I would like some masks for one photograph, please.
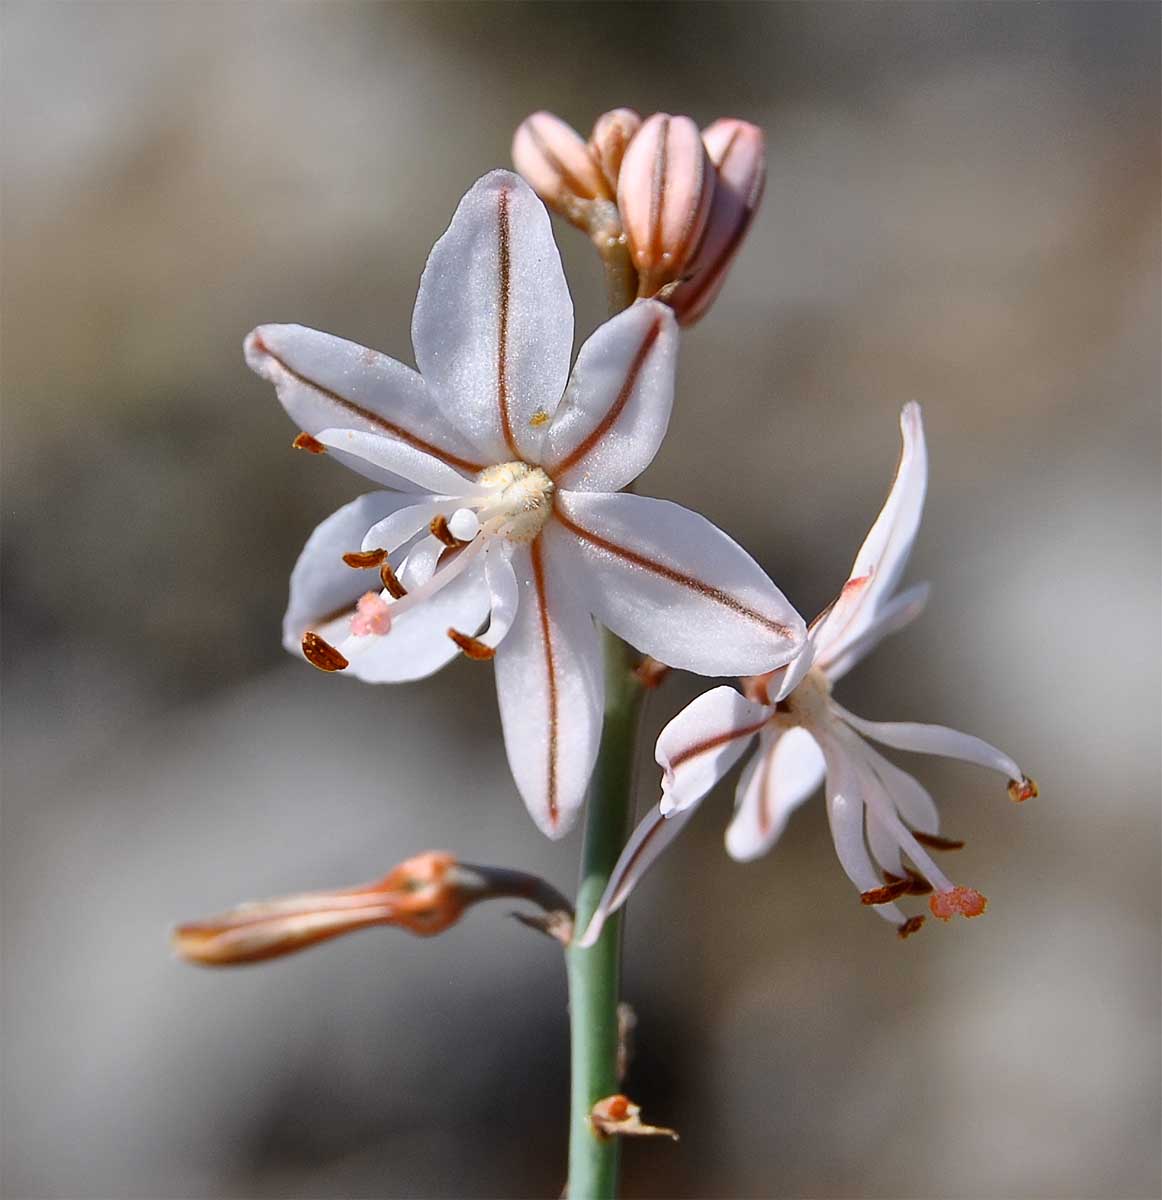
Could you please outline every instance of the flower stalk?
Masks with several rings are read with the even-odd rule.
[[[590,1120],[591,1109],[600,1099],[621,1091],[618,1065],[621,920],[618,916],[606,923],[600,937],[589,949],[574,944],[568,950],[571,1041],[571,1100],[568,1185],[569,1200],[609,1200],[617,1194],[619,1139],[599,1137]],[[633,813],[633,770],[638,728],[645,690],[634,672],[636,659],[629,647],[612,633],[604,632],[606,687],[602,739],[587,810],[576,911],[576,928],[583,931],[596,909],[628,834]]]

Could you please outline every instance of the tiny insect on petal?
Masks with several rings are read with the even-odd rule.
[[[320,670],[328,673],[341,671],[349,667],[349,662],[338,650],[312,631],[308,631],[302,637],[302,652],[307,661]]]
[[[946,922],[956,915],[972,918],[983,914],[987,906],[987,900],[978,890],[958,885],[950,890],[933,894],[929,902],[929,906],[934,916]]]

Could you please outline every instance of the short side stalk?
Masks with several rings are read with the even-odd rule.
[[[622,921],[619,914],[608,920],[596,944],[585,950],[573,945],[568,951],[571,1039],[571,1104],[568,1185],[568,1200],[611,1200],[616,1196],[619,1158],[619,1139],[597,1137],[588,1117],[594,1102],[621,1090],[618,1075],[618,1012]],[[628,647],[607,630],[604,636],[606,695],[602,740],[588,804],[576,912],[577,936],[585,929],[599,901],[627,837],[632,816],[633,769],[637,730],[644,690],[633,674],[634,658]]]

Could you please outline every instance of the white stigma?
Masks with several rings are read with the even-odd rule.
[[[487,467],[478,477],[479,483],[492,494],[478,512],[480,523],[490,532],[514,542],[530,542],[536,537],[551,514],[555,484],[541,468],[517,461]]]

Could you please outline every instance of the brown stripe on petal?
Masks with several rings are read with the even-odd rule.
[[[770,795],[774,761],[774,750],[773,748],[763,756],[759,789],[759,831],[763,839],[767,837],[773,825],[773,815],[771,811],[771,799]]]
[[[310,434],[301,431],[295,438],[292,443],[292,448],[305,451],[312,454],[326,454],[326,446]]]
[[[467,657],[475,661],[488,661],[495,657],[495,649],[476,638],[460,632],[452,627],[447,630],[448,636]]]
[[[560,177],[567,190],[577,197],[585,199],[595,199],[596,194],[593,188],[570,170],[563,161],[550,147],[546,139],[538,129],[535,119],[530,119],[525,122],[525,127],[531,139],[548,164]]]
[[[663,121],[661,133],[657,140],[657,151],[654,166],[651,194],[650,231],[650,252],[654,261],[659,261],[662,254],[662,218],[667,174],[668,142],[670,120],[667,116]]]
[[[588,455],[605,436],[618,419],[632,396],[642,370],[661,331],[662,323],[660,319],[651,324],[631,363],[624,382],[616,398],[604,416],[594,429],[565,459],[554,467],[554,476],[562,475]]]
[[[322,671],[330,673],[344,670],[349,664],[348,660],[334,647],[312,631],[307,631],[302,637],[302,651],[306,659],[314,666]]]
[[[958,850],[964,847],[965,841],[951,839],[914,830],[912,835],[919,844],[933,850],[946,851]]]
[[[349,552],[342,555],[342,561],[349,567],[356,569],[367,569],[377,567],[387,560],[387,550],[379,549],[369,551]]]
[[[471,474],[479,473],[485,465],[454,455],[419,437],[403,427],[352,401],[296,370],[272,351],[261,339],[255,337],[254,345],[265,354],[284,372],[305,386],[319,393],[349,413],[374,426],[385,433],[434,457],[448,465]],[[298,449],[313,449],[308,443],[300,446],[297,437],[294,443]],[[318,442],[313,437],[310,442]]]
[[[550,823],[555,827],[559,819],[558,791],[559,703],[555,657],[547,605],[546,588],[541,538],[537,538],[531,544],[530,553],[544,653],[549,707],[549,726],[547,776],[547,799]]]
[[[407,594],[407,590],[399,580],[388,561],[384,561],[380,568],[380,576],[383,586],[394,599],[400,599]]]
[[[661,577],[685,587],[753,622],[758,624],[781,638],[790,639],[792,632],[789,626],[768,617],[715,586],[616,543],[583,527],[563,513],[558,504],[551,515],[573,534],[605,551]]]
[[[502,189],[498,194],[497,233],[498,263],[498,319],[497,342],[497,400],[501,430],[506,444],[516,459],[521,457],[514,438],[509,409],[508,372],[508,332],[510,309],[511,261],[509,201],[509,189]]]
[[[763,728],[769,718],[765,718],[755,723],[706,738],[682,750],[669,761],[669,768],[674,769],[695,757],[709,752],[740,738],[753,735]]]

